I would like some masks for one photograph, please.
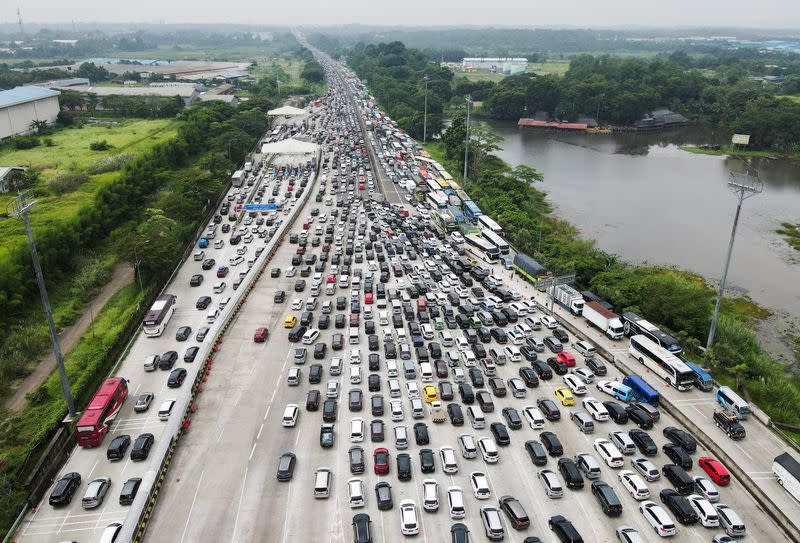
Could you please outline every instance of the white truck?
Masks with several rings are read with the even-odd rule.
[[[444,409],[441,402],[435,399],[430,405],[429,409],[432,419],[434,423],[440,423],[445,422],[446,418]]]
[[[787,452],[775,457],[772,467],[773,473],[777,476],[779,484],[784,487],[789,494],[793,496],[796,500],[800,501],[800,463]]]
[[[611,339],[616,340],[622,338],[624,334],[624,328],[619,316],[604,307],[597,302],[592,301],[584,304],[582,314],[591,324],[599,329]]]
[[[242,170],[236,170],[232,175],[232,185],[235,187],[241,187],[243,182],[246,177],[246,173]]]
[[[562,284],[549,287],[548,292],[548,296],[552,297],[557,304],[568,310],[575,315],[581,315],[584,307],[585,302],[583,296],[576,290],[568,285]]]

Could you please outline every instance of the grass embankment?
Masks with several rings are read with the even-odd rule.
[[[787,222],[782,222],[780,229],[776,230],[777,233],[783,236],[787,243],[795,249],[800,251],[800,224],[794,224]]]
[[[740,158],[781,158],[800,159],[800,155],[794,154],[785,154],[770,150],[751,150],[735,148],[731,145],[722,146],[718,148],[711,148],[685,145],[678,147],[682,150],[695,154],[699,154],[717,156],[732,156]]]
[[[780,98],[785,98],[797,103],[800,103],[800,96],[788,95],[778,95],[775,97]]]

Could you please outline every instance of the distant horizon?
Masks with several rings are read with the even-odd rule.
[[[763,0],[757,5],[745,0],[707,0],[703,2],[688,0],[675,0],[657,5],[653,1],[605,0],[589,3],[584,0],[565,0],[555,3],[532,0],[496,0],[488,10],[479,3],[459,0],[406,0],[401,7],[383,2],[364,0],[306,0],[298,11],[298,5],[274,3],[268,7],[252,0],[230,0],[223,4],[216,3],[200,4],[186,0],[173,0],[169,2],[142,0],[136,3],[121,3],[112,7],[104,0],[26,0],[16,5],[8,3],[0,9],[0,22],[15,25],[19,6],[24,23],[45,25],[64,24],[81,21],[85,24],[160,24],[168,21],[172,24],[194,24],[295,25],[301,27],[357,24],[387,26],[426,26],[467,26],[609,28],[640,27],[651,28],[747,28],[767,30],[800,29],[800,11],[795,0]]]

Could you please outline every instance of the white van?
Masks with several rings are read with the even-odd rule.
[[[399,380],[395,378],[390,378],[388,381],[389,393],[390,397],[395,398],[400,397],[402,393],[401,388],[399,384]]]
[[[467,408],[467,414],[471,424],[474,429],[480,429],[484,428],[486,423],[484,414],[480,407],[476,405],[469,405]]]
[[[397,365],[395,360],[391,359],[386,360],[387,372],[388,377],[392,378],[398,376],[398,370]]]
[[[478,447],[485,462],[488,463],[497,463],[499,460],[499,452],[495,443],[493,440],[487,437],[483,437],[478,440]]]
[[[350,366],[350,384],[360,384],[362,379],[361,374],[361,366]]]
[[[493,347],[489,349],[489,354],[497,365],[503,365],[507,362],[507,357],[505,353],[502,349]]]
[[[342,368],[342,359],[339,357],[335,357],[331,359],[331,363],[329,371],[331,375],[340,375]]]
[[[579,340],[573,344],[574,349],[579,353],[586,357],[592,356],[596,355],[596,349],[592,344],[587,341],[583,340]]]
[[[408,437],[407,430],[405,426],[400,425],[393,428],[395,439],[395,445],[397,449],[406,449],[408,446]]]
[[[329,497],[332,478],[332,473],[330,469],[326,467],[322,467],[316,470],[314,493],[314,498],[327,498]]]
[[[433,373],[431,363],[427,362],[420,363],[420,368],[421,378],[422,382],[427,383],[432,382],[433,378],[432,375]]]
[[[348,343],[351,345],[355,345],[359,344],[360,340],[359,333],[359,329],[356,327],[350,327],[348,333]]]
[[[474,438],[471,434],[459,434],[458,439],[459,447],[464,458],[469,459],[477,457],[477,449]]]
[[[364,441],[364,423],[363,419],[359,418],[355,418],[351,420],[350,426],[351,430],[350,435],[350,440],[355,443]]]
[[[392,301],[392,312],[397,315],[402,314],[402,304],[399,299],[395,299],[393,300]]]
[[[299,408],[297,404],[288,404],[285,409],[282,419],[282,427],[295,427],[299,413]]]
[[[402,421],[403,417],[402,402],[399,400],[392,400],[390,402],[391,420],[394,422]]]
[[[523,412],[525,417],[528,421],[532,429],[538,430],[543,428],[545,423],[545,419],[542,413],[539,408],[532,406],[525,406]]]
[[[514,330],[516,331],[524,337],[526,338],[532,334],[532,330],[528,324],[523,322],[516,324]]]
[[[523,345],[525,338],[525,336],[515,328],[508,332],[507,336],[510,342],[514,345]]]
[[[492,377],[496,376],[496,364],[488,357],[481,359],[481,363],[483,367],[484,372],[487,377]]]
[[[167,400],[162,403],[160,407],[158,412],[158,416],[159,420],[164,421],[168,420],[170,416],[175,405],[176,401],[171,399],[172,400]]]
[[[433,479],[425,479],[423,482],[423,509],[430,512],[437,511],[439,507],[438,490],[438,483]]]
[[[298,386],[300,379],[300,368],[296,366],[293,366],[288,369],[287,378],[287,384],[290,386]]]

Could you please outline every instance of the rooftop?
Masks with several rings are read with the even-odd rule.
[[[58,96],[61,92],[54,90],[36,86],[19,86],[8,90],[0,91],[0,109],[35,101],[54,96]]]

